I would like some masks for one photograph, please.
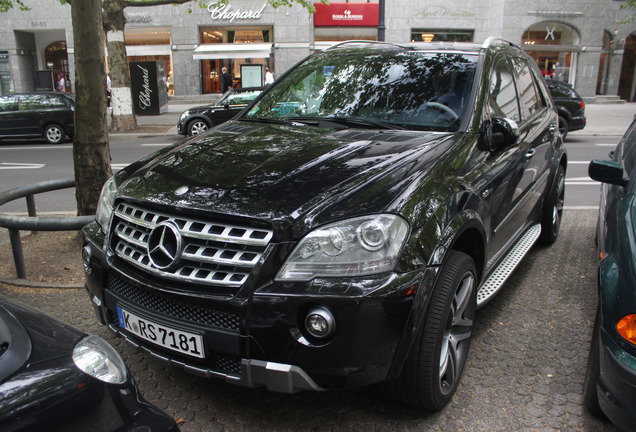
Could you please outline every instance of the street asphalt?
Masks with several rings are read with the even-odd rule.
[[[596,301],[596,254],[594,244],[596,210],[567,208],[564,214],[560,237],[551,248],[535,247],[520,265],[497,297],[479,311],[467,367],[458,391],[450,405],[439,413],[427,413],[396,404],[375,387],[346,391],[281,395],[262,390],[236,387],[219,380],[208,380],[193,376],[136,350],[98,324],[85,291],[80,288],[67,289],[21,286],[0,282],[0,293],[27,303],[65,322],[105,338],[117,348],[134,374],[145,397],[180,421],[182,431],[331,431],[616,431],[612,425],[588,415],[582,407],[582,387]],[[636,114],[636,104],[587,105],[588,126],[583,130],[571,134],[622,135]],[[165,115],[138,118],[138,124],[164,130],[166,125],[175,125],[178,114],[189,106],[172,104]]]

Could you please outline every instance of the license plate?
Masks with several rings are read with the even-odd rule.
[[[180,353],[199,358],[204,358],[203,341],[201,335],[174,329],[138,316],[125,310],[117,305],[117,312],[119,325],[126,330],[149,342]]]

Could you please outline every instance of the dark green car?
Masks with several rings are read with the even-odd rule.
[[[636,120],[627,131],[608,161],[591,161],[589,168],[590,177],[602,183],[598,230],[598,249],[600,261],[598,272],[599,298],[585,382],[584,402],[588,411],[598,416],[606,416],[623,430],[636,430],[636,232]]]

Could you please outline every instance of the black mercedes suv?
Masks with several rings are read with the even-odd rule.
[[[476,310],[496,294],[512,271],[537,240],[550,245],[558,235],[563,206],[566,156],[557,127],[557,113],[536,64],[517,45],[493,38],[482,44],[397,44],[350,41],[312,55],[292,68],[234,119],[199,136],[178,143],[119,171],[104,186],[95,222],[83,229],[86,287],[101,323],[149,353],[196,374],[246,386],[263,386],[278,392],[348,388],[383,382],[388,392],[404,403],[433,410],[442,408],[453,396],[466,362]]]

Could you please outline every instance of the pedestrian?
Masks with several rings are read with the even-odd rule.
[[[63,73],[60,73],[58,76],[59,80],[58,81],[58,91],[61,92],[65,92],[66,90],[65,85],[65,81]]]
[[[111,105],[111,98],[112,94],[111,87],[111,81],[110,74],[107,74],[106,81],[106,86],[107,102],[107,106],[110,107]]]
[[[221,80],[221,92],[224,93],[230,88],[232,87],[232,79],[229,73],[228,72],[227,67],[223,67],[222,69]]]
[[[273,83],[274,81],[274,76],[273,74],[267,66],[265,69],[266,73],[265,74],[265,86],[267,86]]]

